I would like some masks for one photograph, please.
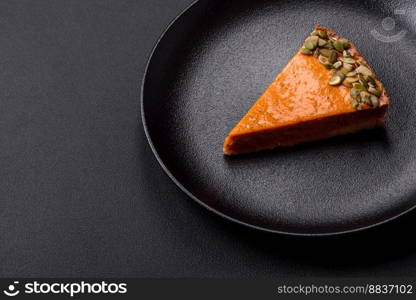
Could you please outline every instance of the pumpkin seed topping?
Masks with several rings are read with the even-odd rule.
[[[335,69],[339,69],[343,65],[341,61],[338,61],[334,63],[333,66]]]
[[[373,86],[374,84],[374,88],[376,86],[376,82],[372,75],[368,76],[365,76],[366,81],[370,84],[370,82]]]
[[[354,69],[354,65],[347,63],[344,62],[343,66],[345,70],[348,70],[346,71],[350,72]]]
[[[373,95],[372,94],[370,98],[371,102],[371,106],[376,107],[378,107],[380,103],[379,100],[379,98],[377,96]]]
[[[353,99],[358,100],[358,99],[360,95],[360,91],[354,87],[353,87],[350,92],[350,95]]]
[[[356,99],[352,98],[351,99],[351,103],[353,107],[357,109],[359,105],[359,103]]]
[[[320,54],[318,58],[319,60],[326,68],[331,69],[333,67],[332,63],[330,63],[329,59],[326,57],[322,55],[321,56]]]
[[[318,36],[311,36],[305,40],[304,47],[310,50],[313,50],[318,46],[319,38]]]
[[[328,39],[328,34],[323,30],[318,30],[317,32],[320,37],[324,39]]]
[[[381,92],[382,94],[381,90],[378,89],[373,87],[369,87],[368,90],[368,92],[378,97],[381,96]]]
[[[334,46],[332,41],[328,41],[326,45],[324,46],[323,47],[327,49],[331,49],[330,50],[334,49]]]
[[[352,64],[354,64],[352,65],[356,64],[356,60],[350,57],[343,57],[339,59],[345,63]]]
[[[336,51],[332,50],[331,50],[323,48],[321,49],[319,49],[320,54],[324,55],[324,56],[328,57],[332,56],[330,55]]]
[[[370,97],[371,99],[371,94],[369,92],[365,91],[361,91],[360,93],[361,101],[366,104],[370,104],[371,102]]]
[[[342,73],[338,73],[332,77],[331,78],[329,81],[329,85],[334,86],[340,85],[343,81],[345,77],[346,76]]]
[[[329,85],[336,86],[342,85],[350,89],[351,104],[355,109],[359,110],[363,109],[365,105],[372,107],[377,107],[381,104],[379,98],[382,94],[383,88],[376,80],[373,73],[368,65],[360,58],[354,57],[348,49],[352,46],[347,39],[341,38],[338,39],[332,36],[329,36],[327,32],[323,30],[314,30],[311,34],[305,41],[303,46],[300,50],[301,54],[313,56],[318,59],[323,66],[331,71],[331,76],[328,82]]]
[[[368,83],[364,76],[362,74],[358,74],[358,78],[360,83],[367,89],[368,89],[369,85],[368,87]]]
[[[350,44],[348,40],[344,38],[340,38],[342,39],[339,39],[339,42],[343,43],[345,51],[346,50],[350,48]]]
[[[370,69],[363,65],[361,65],[356,69],[357,73],[360,73],[367,76],[372,76],[373,74],[370,70]]]
[[[343,57],[351,57],[351,55],[349,51],[348,50],[344,50],[343,53]]]
[[[336,62],[337,62],[338,55],[337,55],[336,51],[332,51],[329,57],[328,57],[331,64],[332,62],[332,64]]]
[[[364,85],[360,82],[356,82],[353,84],[353,88],[358,90],[361,91],[365,91],[367,90]]]
[[[302,47],[300,51],[302,54],[308,55],[312,55],[313,53],[310,49],[303,47]]]
[[[337,41],[335,41],[334,44],[334,46],[336,50],[341,52],[344,51],[344,46],[341,42]]]
[[[320,47],[324,47],[327,43],[327,41],[323,39],[319,38],[318,41],[318,46]]]
[[[353,87],[353,83],[357,82],[358,80],[358,78],[356,77],[348,77],[343,81],[343,85],[348,87],[351,88]]]

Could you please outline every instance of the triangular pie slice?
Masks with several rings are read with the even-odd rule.
[[[223,151],[227,155],[233,155],[254,152],[278,147],[289,146],[304,142],[323,139],[338,135],[355,132],[363,129],[375,127],[383,124],[389,103],[389,99],[382,84],[351,42],[338,36],[327,28],[317,25],[315,29],[298,52],[225,139]]]

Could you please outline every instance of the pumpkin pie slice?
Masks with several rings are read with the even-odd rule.
[[[373,71],[351,42],[338,36],[328,28],[317,25],[312,33],[308,36],[303,45],[287,65],[225,139],[223,150],[226,155],[234,155],[293,145],[305,142],[324,139],[338,135],[356,132],[360,130],[383,125],[389,102],[389,98],[382,84],[376,77]]]

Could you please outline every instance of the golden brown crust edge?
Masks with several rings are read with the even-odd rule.
[[[277,131],[269,129],[263,131],[257,132],[256,136],[249,134],[245,134],[238,136],[227,136],[223,151],[225,155],[236,155],[255,152],[280,147],[284,147],[293,146],[297,144],[313,141],[326,139],[334,136],[352,133],[365,129],[381,126],[384,122],[384,118],[388,106],[381,106],[376,109],[367,109],[334,116],[330,116],[302,122],[295,125],[289,125],[281,128]],[[250,151],[245,150],[247,143],[252,145],[255,140],[256,147],[251,147]],[[289,135],[293,139],[286,140]],[[321,130],[331,128],[331,130]]]

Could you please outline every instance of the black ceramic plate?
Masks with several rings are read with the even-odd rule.
[[[142,92],[142,114],[146,132],[154,153],[167,173],[188,195],[216,213],[240,223],[268,231],[304,235],[320,235],[350,232],[386,222],[414,208],[416,204],[416,104],[414,75],[416,71],[415,14],[416,5],[410,1],[333,1],[254,1],[236,0],[232,1],[199,1],[186,10],[167,30],[156,46],[148,65]],[[377,73],[391,96],[391,105],[385,127],[294,147],[235,157],[225,157],[222,152],[223,139],[295,53],[305,37],[317,23],[330,27],[339,34],[352,40]]]

